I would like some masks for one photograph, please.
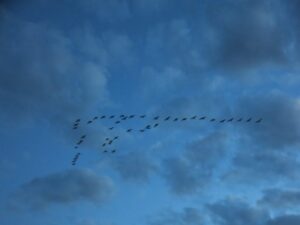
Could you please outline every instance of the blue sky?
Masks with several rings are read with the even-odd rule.
[[[225,0],[221,1],[137,0],[73,0],[15,1],[0,2],[0,131],[0,219],[3,224],[44,225],[119,225],[123,224],[144,225],[300,225],[299,155],[300,135],[299,49],[300,3],[295,0]],[[113,119],[98,119],[87,125],[94,116],[130,114],[147,116],[143,118],[131,118],[116,125]],[[102,145],[105,137],[120,136],[107,150],[117,149],[115,153],[103,153]],[[153,117],[160,115],[159,126],[142,133],[136,131],[154,122]],[[83,134],[87,137],[77,150],[73,147]],[[81,153],[75,167],[70,163],[77,152]],[[77,131],[71,128],[78,117],[81,121]],[[233,122],[218,122],[233,117]],[[173,122],[176,117],[189,120]],[[258,118],[263,118],[262,123],[254,123]],[[248,123],[244,119],[252,117],[252,121]],[[169,121],[163,121],[168,116],[172,116]],[[189,119],[196,114],[197,120]],[[132,127],[133,132],[125,132]]]

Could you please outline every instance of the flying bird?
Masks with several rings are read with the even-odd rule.
[[[256,123],[260,123],[262,120],[262,118],[261,118],[257,120]]]
[[[236,121],[240,122],[244,119],[241,118]]]
[[[121,116],[120,114],[120,118],[126,116],[122,114]]]
[[[82,134],[81,139],[83,139],[87,136],[85,135],[83,135]]]
[[[155,126],[153,127],[156,127],[160,124],[157,123],[153,125]]]
[[[188,120],[187,119],[187,118],[183,118],[182,121]]]
[[[159,116],[157,116],[152,119],[157,120],[159,119]]]
[[[86,123],[89,124],[93,122],[91,120]]]
[[[119,124],[120,122],[121,121],[116,121],[115,124]]]
[[[130,119],[135,117],[135,115],[130,115],[129,117]]]
[[[80,119],[78,119],[74,122],[80,122]]]
[[[100,118],[103,119],[107,117],[104,115]]]
[[[112,119],[116,116],[113,115],[112,114],[109,118],[110,119]]]
[[[115,149],[111,151],[111,153],[115,153],[117,151]]]
[[[112,144],[113,140],[111,140],[107,143],[110,145]]]
[[[92,119],[94,120],[98,119],[98,116],[96,116]]]
[[[131,132],[133,130],[131,129],[127,129],[126,133],[127,132]]]
[[[127,116],[126,116],[121,119],[122,120],[126,120],[127,118]]]
[[[145,118],[147,116],[145,115],[141,115],[140,118]]]
[[[170,116],[169,116],[164,119],[166,121],[170,119]]]
[[[109,130],[113,130],[114,128],[115,127],[110,127]]]
[[[253,118],[249,118],[246,122],[250,122],[252,119]]]
[[[221,120],[220,119],[220,123],[226,122],[225,121],[225,119]]]
[[[178,121],[178,118],[176,118],[172,121]]]
[[[83,142],[82,138],[78,143],[77,141],[77,145],[79,145]]]
[[[148,125],[144,128],[148,129],[151,129],[151,125]]]
[[[212,122],[216,120],[217,119],[213,118],[210,120]]]
[[[119,136],[115,136],[114,139],[115,140],[119,138]]]
[[[104,139],[107,141],[110,140],[108,137]]]
[[[197,116],[194,116],[189,119],[196,119]]]
[[[202,116],[204,117],[199,118],[199,120],[203,120],[207,117],[206,116]]]
[[[144,132],[144,129],[141,129],[140,132]]]
[[[104,153],[107,153],[107,150],[104,150]]]
[[[104,143],[103,142],[102,147],[105,147],[106,145],[106,143]]]
[[[234,118],[231,118],[226,121],[229,122],[233,121]]]

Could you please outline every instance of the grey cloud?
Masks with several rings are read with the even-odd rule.
[[[298,190],[284,189],[268,189],[263,191],[263,196],[258,202],[259,205],[262,205],[267,206],[273,208],[283,208],[286,210],[290,209],[294,209],[295,207],[299,206],[300,202],[300,191]]]
[[[208,2],[204,8],[204,12],[207,29],[208,44],[212,65],[217,65],[221,68],[228,69],[232,71],[245,71],[262,66],[270,64],[274,66],[287,63],[288,59],[285,53],[285,49],[290,43],[290,36],[291,32],[284,24],[289,23],[288,12],[282,13],[282,6],[280,2],[268,1],[235,1],[229,0],[221,3],[213,2]]]
[[[170,210],[166,210],[165,212],[159,214],[156,218],[152,219],[149,224],[154,225],[200,225],[204,224],[204,220],[198,209],[190,207],[185,207],[182,211],[178,212]]]
[[[210,184],[214,176],[218,174],[218,169],[220,165],[222,165],[221,161],[226,157],[227,143],[227,136],[223,133],[215,132],[205,137],[195,141],[189,144],[184,151],[181,157],[167,158],[163,163],[163,175],[167,181],[170,186],[171,190],[175,193],[180,195],[185,194],[191,194],[196,193],[204,187]]]
[[[36,178],[23,185],[10,197],[8,206],[13,209],[29,209],[38,210],[43,209],[53,204],[66,204],[81,201],[91,202],[97,204],[101,204],[111,196],[114,188],[111,180],[105,177],[98,176],[90,170],[84,169],[78,169],[76,170],[70,170],[45,176],[46,177]]]
[[[237,104],[237,111],[240,111],[241,115],[253,116],[256,118],[264,118],[261,124],[252,123],[251,126],[243,126],[248,132],[249,137],[251,137],[254,143],[264,146],[265,148],[280,149],[293,146],[300,144],[300,118],[299,120],[300,107],[299,100],[294,97],[288,96],[280,92],[272,92],[265,95],[255,95],[251,97],[245,97],[241,99],[241,102]]]
[[[0,65],[1,70],[0,85],[0,95],[2,107],[2,116],[4,115],[6,119],[27,118],[50,118],[53,120],[73,120],[75,115],[82,114],[89,108],[90,109],[100,102],[104,103],[107,102],[108,93],[106,87],[106,73],[105,69],[97,64],[97,62],[80,59],[80,55],[72,48],[73,44],[71,40],[58,31],[53,29],[44,27],[40,24],[36,23],[20,21],[11,14],[7,13],[2,17],[0,35],[1,44]]]
[[[120,174],[123,179],[132,181],[143,182],[147,181],[150,177],[152,173],[156,170],[156,166],[153,162],[148,156],[144,154],[132,152],[122,156],[118,156],[112,163],[115,170]]]
[[[278,217],[277,217],[269,221],[266,225],[296,225],[300,224],[300,215],[283,215]]]
[[[215,225],[262,225],[266,223],[269,219],[269,213],[265,210],[249,206],[247,203],[237,200],[229,199],[219,201],[212,204],[207,204],[207,208],[211,214],[210,216]]]

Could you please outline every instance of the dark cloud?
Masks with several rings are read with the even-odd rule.
[[[226,156],[227,142],[227,137],[224,133],[216,132],[205,137],[195,141],[189,144],[184,151],[181,157],[175,157],[166,159],[163,163],[163,175],[169,184],[172,191],[177,194],[191,194],[196,193],[200,190],[206,185],[209,185],[211,180],[217,173],[218,168],[221,164],[222,159]]]
[[[167,210],[162,213],[161,213],[154,219],[148,224],[153,225],[200,225],[204,225],[204,221],[203,218],[198,209],[189,207],[185,207],[182,211],[178,212],[170,210]]]
[[[228,69],[232,71],[245,71],[262,66],[270,64],[274,66],[287,63],[288,59],[285,53],[285,49],[290,43],[290,36],[291,32],[285,24],[289,22],[285,13],[282,13],[282,6],[278,2],[265,0],[267,1],[237,1],[227,0],[222,2],[207,2],[204,8],[204,12],[207,29],[207,36],[210,50],[211,64],[221,69]]]
[[[29,209],[38,210],[43,209],[53,204],[66,204],[81,201],[86,201],[98,204],[102,203],[112,194],[113,188],[112,182],[107,178],[98,176],[92,171],[85,169],[78,169],[76,170],[69,170],[65,172],[53,174],[40,178],[36,178],[29,182],[21,186],[17,192],[10,197],[9,202],[9,207],[16,209]]]
[[[152,160],[148,156],[144,154],[132,152],[122,156],[119,156],[112,162],[115,169],[121,176],[123,179],[132,181],[143,182],[147,181],[150,177],[151,173],[153,173],[156,169],[156,167]]]
[[[296,225],[300,224],[300,215],[283,215],[278,217],[277,217],[269,221],[266,225]]]
[[[1,22],[0,37],[1,43],[0,66],[1,70],[0,83],[0,97],[2,107],[1,116],[12,121],[12,118],[19,120],[26,118],[35,119],[42,118],[51,119],[55,121],[73,120],[76,115],[82,114],[93,107],[100,102],[104,103],[107,99],[106,80],[106,72],[104,68],[96,62],[88,59],[82,59],[78,51],[74,50],[74,44],[72,40],[59,31],[42,25],[37,23],[22,21],[9,12],[5,12],[1,17]]]
[[[244,202],[238,200],[229,199],[220,201],[207,205],[207,208],[211,214],[210,216],[215,225],[262,225],[266,223],[269,219],[269,215],[267,211],[250,206]]]
[[[289,96],[279,92],[273,92],[263,95],[255,95],[251,97],[246,97],[241,99],[240,103],[237,104],[237,111],[242,115],[252,116],[255,118],[263,118],[262,124],[257,124],[253,123],[249,126],[243,126],[247,132],[252,142],[265,148],[278,149],[282,150],[286,147],[296,146],[300,144],[300,118],[299,120],[300,107],[299,100],[295,97]]]
[[[267,206],[273,208],[282,208],[286,210],[290,209],[294,209],[295,207],[299,206],[300,202],[300,192],[299,190],[281,189],[268,189],[263,191],[263,195],[262,197],[258,202],[258,204],[265,206]]]

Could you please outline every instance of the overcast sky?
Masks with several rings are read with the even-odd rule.
[[[78,0],[5,0],[0,3],[0,222],[6,225],[195,225],[300,225],[300,220],[300,116],[300,13],[300,2],[296,0]],[[116,119],[99,119],[102,115],[122,115],[137,115],[116,125]],[[149,124],[153,125],[155,115],[159,117],[159,126],[142,132],[137,131]],[[107,149],[102,147],[106,137],[112,138],[119,136]],[[87,136],[78,149],[73,148],[83,134]],[[77,118],[81,119],[79,129],[71,129]],[[82,153],[73,167],[71,162],[77,152]],[[167,116],[171,116],[170,120],[164,121]],[[100,117],[88,124],[96,116]],[[130,127],[134,131],[126,132]]]

